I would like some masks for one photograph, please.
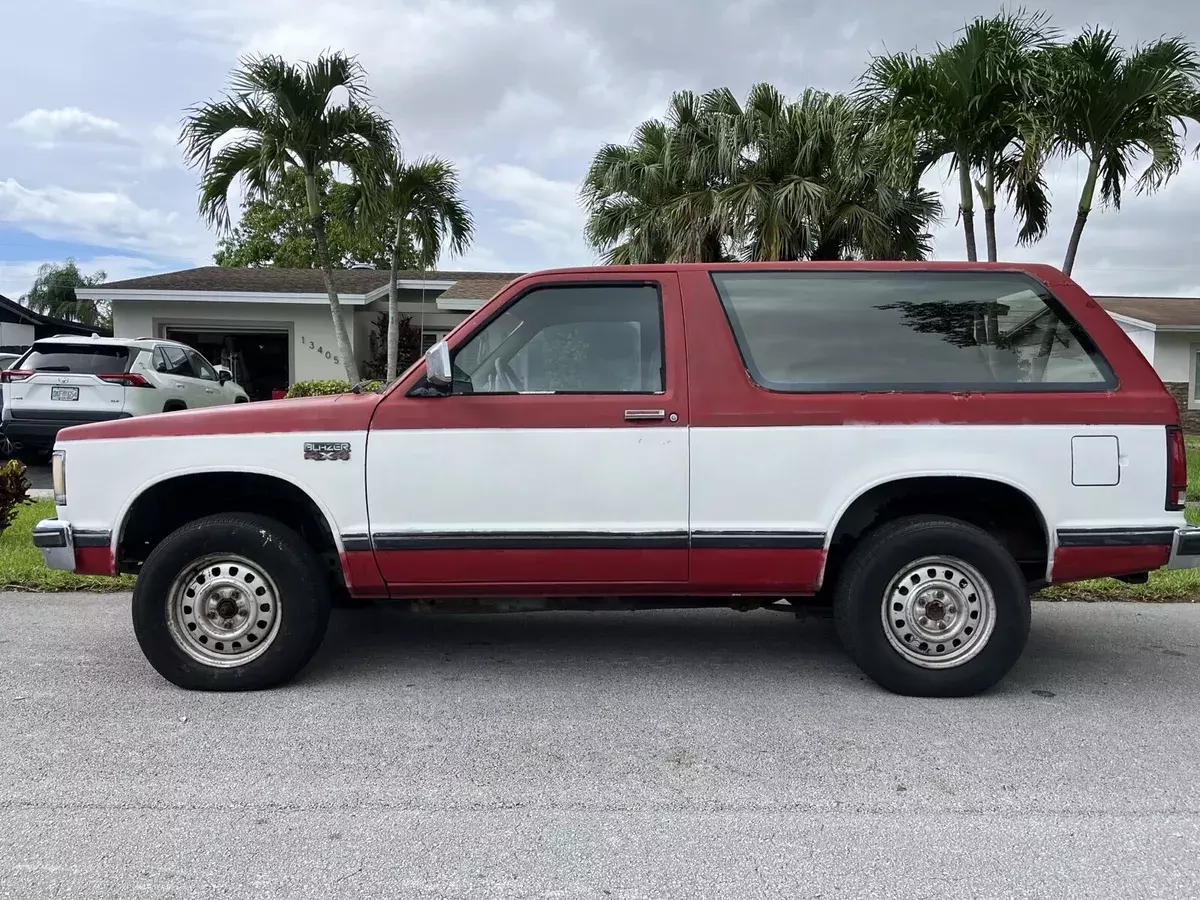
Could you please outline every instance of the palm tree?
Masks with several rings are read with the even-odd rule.
[[[379,177],[383,190],[373,209],[365,192],[357,184],[346,199],[351,212],[374,230],[386,227],[392,236],[389,294],[386,379],[390,382],[397,378],[401,319],[398,307],[397,277],[402,257],[410,256],[409,247],[415,252],[415,262],[422,271],[435,266],[444,249],[460,255],[465,252],[474,236],[474,220],[460,196],[457,172],[451,163],[436,157],[424,158],[410,164],[403,160],[397,148],[385,158]]]
[[[931,249],[928,228],[941,212],[935,195],[920,189],[913,175],[903,184],[888,171],[889,159],[870,113],[843,95],[809,90],[797,101],[790,104],[769,85],[759,85],[751,89],[744,111],[727,119],[726,147],[735,147],[739,163],[730,173],[730,182],[719,197],[734,224],[734,242],[742,258],[754,260],[871,258],[876,259],[923,259]]]
[[[383,162],[395,142],[392,125],[371,106],[363,69],[355,60],[338,51],[296,66],[276,56],[245,57],[231,79],[231,92],[222,99],[190,107],[181,136],[188,162],[201,170],[199,208],[206,220],[222,229],[229,229],[228,193],[235,180],[241,178],[251,199],[267,198],[290,169],[303,172],[317,261],[323,273],[338,351],[351,384],[360,380],[334,281],[326,238],[326,209],[317,178],[336,165],[347,168],[372,206],[383,193],[379,179]],[[333,95],[345,93],[344,103]]]
[[[1136,191],[1149,194],[1163,187],[1181,166],[1187,122],[1200,120],[1200,60],[1194,47],[1179,38],[1163,39],[1127,52],[1118,46],[1114,32],[1091,27],[1072,41],[1044,54],[1043,93],[1030,114],[1037,144],[1028,154],[1065,158],[1079,153],[1088,163],[1063,267],[1065,274],[1072,273],[1081,238],[1099,186],[1101,202],[1119,209],[1124,186],[1139,158],[1149,155],[1149,164],[1136,183]]]
[[[858,96],[881,111],[899,174],[920,176],[926,169],[946,158],[958,178],[960,209],[968,260],[978,259],[974,215],[974,191],[978,191],[983,208],[988,260],[997,259],[995,220],[997,188],[1006,190],[1022,223],[1020,243],[1039,240],[1048,225],[1049,199],[1039,170],[1032,167],[1019,138],[1027,98],[1035,89],[1038,56],[1053,43],[1046,15],[1017,12],[972,20],[952,46],[940,45],[930,57],[908,52],[874,58],[860,81]]]
[[[922,258],[929,250],[928,224],[939,214],[935,197],[918,189],[914,178],[900,190],[889,181],[870,119],[844,97],[811,91],[793,103],[768,84],[754,85],[744,106],[724,87],[701,95],[681,91],[672,97],[666,120],[643,123],[629,146],[602,146],[591,165],[581,194],[589,211],[586,238],[612,262],[719,261],[732,258],[771,260],[860,256],[875,258]]]
[[[75,292],[76,288],[98,286],[106,280],[106,273],[101,270],[87,276],[80,272],[74,258],[69,258],[62,264],[45,263],[38,268],[34,283],[22,299],[26,306],[35,311],[57,318],[78,322],[86,326],[107,328],[111,326],[111,313],[106,304],[95,301],[78,299]]]
[[[608,264],[721,261],[724,257],[721,224],[714,221],[715,189],[721,184],[713,110],[704,106],[710,95],[700,96],[690,92],[676,92],[669,102],[666,121],[650,120],[637,127],[630,145],[604,145],[596,154],[584,180],[580,196],[590,212],[584,235]]]

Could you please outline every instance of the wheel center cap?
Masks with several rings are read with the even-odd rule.
[[[936,621],[940,621],[946,616],[946,608],[943,602],[939,600],[932,600],[926,606],[924,612],[925,616],[931,620]]]
[[[237,612],[237,606],[235,602],[229,599],[223,599],[217,604],[216,611],[223,618],[228,619],[233,617]]]

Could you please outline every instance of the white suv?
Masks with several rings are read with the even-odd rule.
[[[36,341],[27,352],[0,375],[3,392],[3,437],[25,456],[49,455],[59,430],[73,425],[249,401],[245,392],[226,368],[213,366],[191,347],[172,341],[146,338],[134,339],[58,336]]]

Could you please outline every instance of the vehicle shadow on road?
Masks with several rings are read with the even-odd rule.
[[[670,675],[728,679],[798,679],[808,685],[857,684],[876,691],[842,651],[830,619],[759,611],[744,613],[713,609],[627,612],[577,612],[447,615],[418,615],[384,604],[363,609],[335,611],[324,646],[301,678],[308,684],[422,676],[461,678],[502,676],[536,683],[549,676],[585,681],[618,673],[631,677]],[[1083,685],[1102,694],[1109,683],[1181,677],[1179,670],[1200,654],[1186,648],[1147,653],[1138,648],[1148,642],[1130,632],[1144,627],[1132,609],[1105,616],[1075,616],[1047,609],[1045,615],[1037,611],[1027,649],[1010,674],[990,694],[1022,693],[1050,698],[1068,686],[1076,693]]]
[[[573,612],[439,615],[415,614],[383,604],[360,610],[335,610],[323,647],[305,673],[305,681],[379,676],[382,669],[411,673],[451,663],[461,671],[501,668],[537,679],[552,670],[559,679],[567,668],[583,676],[616,669],[631,671],[672,666],[687,671],[720,669],[731,678],[769,670],[804,669],[816,676],[822,670],[841,679],[857,672],[842,652],[829,618],[807,618],[798,622],[794,615],[767,611],[740,613],[728,610],[651,610],[635,612]]]

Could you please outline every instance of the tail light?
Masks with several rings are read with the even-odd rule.
[[[154,386],[142,376],[136,373],[113,373],[111,374],[99,374],[97,377],[101,380],[111,384],[119,384],[127,387],[154,388]]]
[[[1188,483],[1186,449],[1182,429],[1178,426],[1167,426],[1167,482],[1166,509],[1173,511],[1182,510],[1186,508]]]
[[[24,381],[36,373],[24,370],[5,370],[0,373],[0,382],[5,383],[11,383]]]

